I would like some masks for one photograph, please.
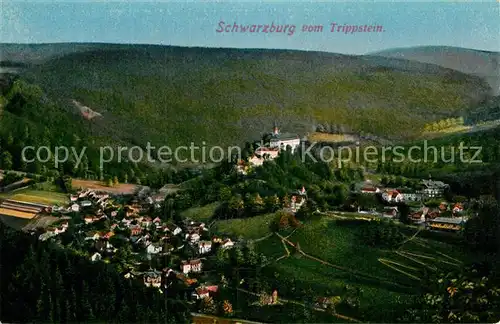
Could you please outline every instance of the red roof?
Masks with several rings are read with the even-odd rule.
[[[218,290],[218,286],[214,285],[211,286],[201,287],[196,288],[196,290],[197,294],[202,295],[202,294],[206,294],[211,293],[209,292],[216,293]]]
[[[208,294],[209,292],[209,290],[208,289],[199,287],[200,288],[196,288],[196,291],[198,295]]]
[[[218,291],[218,287],[217,285],[213,285],[211,286],[207,286],[206,289],[211,292],[216,292]]]

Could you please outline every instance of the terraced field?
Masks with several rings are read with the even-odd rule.
[[[331,296],[340,295],[346,284],[361,288],[363,291],[361,299],[361,307],[358,312],[350,314],[348,309],[341,313],[358,319],[381,322],[392,321],[411,305],[421,288],[421,280],[428,271],[445,270],[461,266],[464,254],[456,247],[436,241],[415,237],[410,239],[397,249],[384,249],[370,247],[359,243],[358,228],[352,222],[324,217],[319,220],[308,222],[301,228],[281,238],[275,234],[269,236],[269,231],[262,218],[254,219],[219,221],[216,225],[217,229],[225,228],[227,232],[237,233],[246,238],[256,239],[258,235],[256,228],[260,228],[261,235],[264,239],[256,242],[257,249],[273,261],[272,266],[277,276],[286,282],[284,286],[307,289],[311,289],[316,296]]]

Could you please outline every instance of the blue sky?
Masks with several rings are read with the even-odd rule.
[[[358,1],[354,2],[286,1],[197,1],[128,2],[120,1],[2,1],[0,42],[9,43],[94,42],[156,44],[190,46],[255,48],[271,48],[313,50],[352,54],[359,54],[391,48],[425,45],[445,45],[495,51],[500,51],[500,10],[498,1],[451,2],[445,1],[436,2],[424,1],[416,2]],[[296,26],[294,35],[262,33],[216,33],[220,21],[232,24],[292,24]],[[353,25],[382,25],[385,32],[345,34],[329,32],[331,22]],[[300,31],[304,24],[325,25],[322,33],[307,33]]]

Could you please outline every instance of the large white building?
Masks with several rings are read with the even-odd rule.
[[[293,153],[298,146],[299,148],[300,142],[300,138],[297,134],[285,133],[280,133],[279,129],[276,125],[273,130],[272,136],[269,144],[270,148],[274,148],[285,149],[289,146],[291,147],[292,151]]]
[[[423,195],[424,197],[429,198],[435,198],[442,197],[446,189],[449,189],[449,185],[444,183],[440,181],[424,180],[422,180],[421,183],[423,188],[422,189],[419,193]]]

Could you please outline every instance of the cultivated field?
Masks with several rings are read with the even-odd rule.
[[[32,219],[34,216],[35,218],[36,213],[30,212],[25,212],[17,210],[12,210],[14,209],[0,207],[0,215],[15,217],[23,218],[28,219]]]
[[[74,179],[73,178],[72,183],[73,188],[91,189],[93,190],[111,193],[112,194],[132,194],[136,192],[139,186],[134,184],[118,184],[112,187],[108,187],[103,183],[99,181],[75,179]]]
[[[63,193],[48,191],[27,189],[7,193],[3,194],[0,194],[0,198],[9,199],[22,202],[34,203],[48,205],[66,205],[69,201],[68,195]]]
[[[348,142],[352,142],[356,141],[356,138],[352,136],[348,135],[340,134],[333,134],[317,132],[308,135],[308,140],[311,142],[325,142],[329,143]]]

